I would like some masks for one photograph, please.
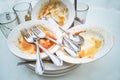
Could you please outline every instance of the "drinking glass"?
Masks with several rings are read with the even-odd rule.
[[[32,7],[31,3],[27,2],[20,2],[22,3],[18,3],[13,6],[13,9],[15,13],[17,16],[18,22],[19,24],[29,20],[31,20],[31,15]]]
[[[0,15],[0,28],[4,36],[7,38],[10,32],[10,30],[11,32],[13,28],[18,25],[16,14],[13,12],[5,12],[1,14]]]
[[[84,24],[86,20],[87,12],[88,14],[89,6],[88,5],[84,3],[79,3],[78,1],[77,6],[77,18],[76,19],[82,24]]]

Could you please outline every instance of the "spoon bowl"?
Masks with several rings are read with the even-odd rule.
[[[84,38],[78,34],[73,34],[69,33],[60,27],[58,28],[63,31],[70,39],[71,40],[75,43],[79,45],[83,44],[84,42]]]
[[[69,34],[71,40],[75,42],[77,44],[82,45],[84,42],[84,38],[82,36],[74,34]]]

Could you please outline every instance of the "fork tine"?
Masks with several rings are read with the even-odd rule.
[[[40,29],[39,31],[37,26],[33,26],[33,29],[32,30],[35,35],[41,34],[40,33]]]
[[[25,30],[22,30],[20,31],[23,37],[27,37],[26,34]]]
[[[27,29],[24,29],[26,39],[27,38],[31,37],[30,36],[30,34]]]
[[[33,25],[33,29],[32,27],[31,30],[36,36],[38,33],[36,31],[35,27]]]
[[[24,36],[25,35],[23,30],[20,31],[22,36]]]
[[[32,29],[32,31],[36,37],[37,36],[39,38],[45,38],[46,34],[43,32],[42,31],[39,27],[35,26],[34,26],[30,29]]]
[[[29,38],[30,36],[30,34],[27,29],[23,29],[25,30],[21,30],[21,34],[22,34],[24,38]]]
[[[38,35],[40,32],[37,28],[36,26],[35,30]]]
[[[38,27],[36,25],[36,30],[39,32],[43,31]]]
[[[36,28],[34,28],[37,34],[41,33],[40,32],[39,28],[36,26],[34,27]]]

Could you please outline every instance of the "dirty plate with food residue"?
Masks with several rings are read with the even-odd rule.
[[[29,43],[25,40],[21,34],[21,32],[20,31],[24,29],[30,30],[29,29],[36,25],[37,26],[48,36],[59,42],[61,42],[61,37],[62,33],[60,32],[59,28],[53,26],[58,26],[45,20],[36,20],[32,21],[29,21],[21,24],[17,26],[13,29],[9,35],[7,40],[8,46],[11,52],[18,57],[26,60],[35,60],[36,58],[36,48],[35,44],[31,43]],[[38,42],[52,53],[53,53],[60,47],[58,46],[54,43],[51,41],[47,39],[40,39]],[[48,57],[47,56],[40,48],[41,53],[41,57],[44,58]]]
[[[40,20],[40,19],[45,17],[49,18],[53,18],[62,28],[66,30],[67,29],[71,26],[74,20],[75,16],[75,12],[74,7],[69,1],[63,0],[41,0],[43,1],[39,1],[34,7],[32,13],[32,19],[36,19]]]
[[[81,50],[78,52],[79,56],[75,57],[73,57],[69,55],[61,48],[62,49],[56,52],[57,56],[66,62],[76,64],[80,64],[89,62],[94,61],[102,57],[110,51],[113,45],[113,38],[112,34],[108,31],[105,30],[99,27],[94,27],[86,25],[79,25],[77,26],[76,26],[68,30],[68,32],[75,34],[81,35],[84,39],[84,43],[81,45],[79,46],[81,46]]]

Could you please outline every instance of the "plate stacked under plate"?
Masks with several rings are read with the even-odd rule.
[[[60,66],[56,66],[52,63],[48,62],[44,62],[45,70],[45,71],[42,76],[48,76],[52,77],[57,76],[61,76],[66,74],[75,69],[79,66],[78,64],[74,64],[64,63],[63,66],[58,67]],[[27,67],[30,68],[33,72],[35,69],[35,64],[28,64]]]

